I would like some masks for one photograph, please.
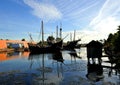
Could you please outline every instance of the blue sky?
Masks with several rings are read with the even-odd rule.
[[[55,37],[56,26],[60,27],[60,23],[62,23],[63,33],[63,37],[64,37],[68,34],[73,33],[74,30],[76,30],[76,39],[78,38],[82,38],[82,42],[88,42],[93,39],[95,40],[106,39],[109,33],[113,33],[117,31],[116,28],[117,30],[118,25],[120,25],[120,4],[119,6],[120,0],[115,1],[113,0],[0,0],[0,39],[13,39],[20,40],[23,38],[24,38],[29,41],[29,33],[31,33],[34,40],[37,41],[39,40],[39,34],[41,26],[41,20],[45,21],[44,22],[44,26],[45,36],[46,37],[53,34]],[[70,40],[69,35],[65,40],[65,41]]]

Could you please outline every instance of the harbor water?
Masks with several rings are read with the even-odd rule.
[[[111,65],[110,63],[106,62],[108,59],[107,57],[103,57],[102,60],[101,67],[98,67],[98,61],[96,60],[94,65],[88,64],[87,57],[86,48],[80,48],[82,49],[78,49],[71,51],[61,51],[60,53],[56,53],[52,54],[51,53],[43,54],[32,54],[28,52],[23,52],[5,53],[0,53],[0,85],[120,85],[120,72],[114,69],[110,68],[102,67],[104,66],[106,66],[110,67]],[[93,66],[91,70],[90,66]]]

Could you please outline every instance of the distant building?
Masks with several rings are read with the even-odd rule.
[[[27,41],[13,40],[0,40],[0,49],[14,48],[30,48],[28,46],[28,42]]]

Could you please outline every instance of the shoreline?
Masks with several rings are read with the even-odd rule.
[[[4,49],[0,49],[0,53],[5,52],[11,52],[15,50],[11,48],[6,48]]]
[[[29,51],[29,49],[27,48],[21,48],[17,49],[11,48],[3,48],[5,49],[0,49],[0,53],[5,52],[9,52],[22,51]]]

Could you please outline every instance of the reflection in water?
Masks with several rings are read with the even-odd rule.
[[[76,51],[77,50],[72,50],[69,54],[71,55],[71,57],[77,58],[81,58],[80,55],[79,57]]]
[[[4,53],[2,54],[6,56],[5,57],[4,61],[0,62],[0,85],[120,85],[120,80],[119,76],[120,74],[115,75],[114,76],[115,70],[112,71],[111,76],[108,76],[109,70],[108,68],[103,67],[103,65],[109,65],[105,63],[107,62],[97,63],[88,63],[85,49],[82,49],[81,47],[80,57],[82,58],[75,57],[76,55],[74,51],[70,52],[71,51],[62,51],[62,53],[48,54],[38,54],[36,55],[30,54],[28,58],[28,53],[22,53],[4,54]],[[75,62],[73,63],[74,60],[73,59],[71,63],[71,57],[74,58],[75,58]],[[3,57],[1,54],[0,57],[3,61]],[[11,59],[6,59],[6,58],[10,58]],[[11,58],[12,56],[13,58],[13,59]],[[104,58],[101,59],[104,60]],[[20,55],[15,55],[18,54]],[[14,54],[14,58],[13,56]]]
[[[101,64],[97,64],[93,63],[93,64],[88,63],[87,72],[88,72],[86,76],[86,77],[92,81],[96,81],[94,82],[101,81],[99,80],[104,78],[103,73],[103,68]]]
[[[41,73],[40,74],[40,75],[34,78],[32,82],[33,84],[38,85],[40,84],[43,85],[49,84],[47,85],[51,84],[55,84],[53,85],[59,84],[59,83],[62,79],[62,74],[61,70],[63,61],[64,61],[62,55],[62,53],[57,53],[53,54],[49,54],[45,55],[47,54],[37,54],[39,55],[30,54],[29,58],[28,59],[32,61],[30,65],[30,69],[32,67],[33,63],[33,61],[31,60],[35,59],[39,60],[39,63],[41,63],[40,66],[35,70]],[[55,68],[52,66],[51,68],[49,65],[49,67],[45,65],[47,64],[46,59],[48,56],[46,56],[49,55],[50,58],[50,55],[51,55],[54,60],[58,62],[54,62],[50,64],[57,64]]]
[[[113,63],[108,62],[110,61],[105,61],[105,62],[110,64],[110,66],[103,65],[104,68],[107,69],[108,73],[108,77],[112,77],[113,74],[117,76],[119,73],[120,75],[120,68],[116,67],[116,65],[113,66]],[[118,64],[117,63],[117,65],[118,65]]]
[[[0,53],[0,62],[4,61],[11,60],[21,57],[28,57],[29,56],[29,52],[12,52],[6,53],[8,52],[2,52],[4,53]]]
[[[53,59],[59,62],[62,62],[62,64],[64,60],[61,52],[58,52],[53,54]]]
[[[27,58],[29,56],[29,52],[12,52],[8,53],[6,52],[2,52],[4,53],[0,53],[0,85],[21,85],[19,84],[24,85],[25,85],[25,80],[26,76],[29,76],[26,74],[20,72],[23,70],[23,67],[21,70],[20,66],[21,68],[22,64],[20,64],[20,59],[23,58]],[[18,58],[19,61],[17,61]]]
[[[69,53],[71,57],[71,61],[72,63],[72,59],[73,57],[75,62],[76,62],[76,58],[80,58],[81,59],[80,55],[79,57],[78,55],[76,51],[77,50],[71,50],[71,52]]]
[[[54,53],[53,56],[53,60],[57,61],[58,62],[53,62],[53,64],[56,63],[57,65],[57,71],[58,77],[62,77],[63,75],[63,67],[62,66],[64,63],[63,64],[64,60],[61,52],[56,52],[58,53]],[[60,76],[60,74],[61,74],[61,75]]]

